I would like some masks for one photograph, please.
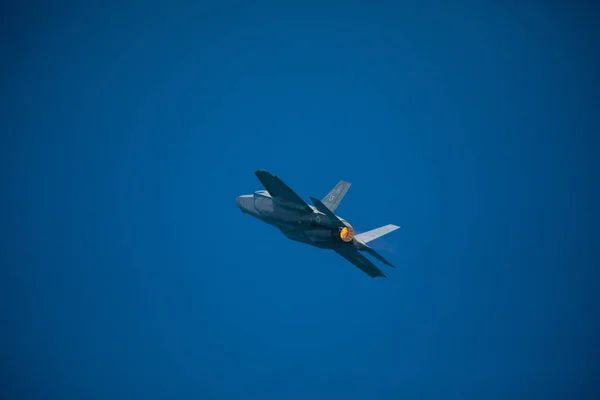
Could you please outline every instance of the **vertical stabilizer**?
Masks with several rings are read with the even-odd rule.
[[[342,180],[322,199],[322,202],[330,211],[335,212],[340,203],[347,192],[350,188],[351,184]]]

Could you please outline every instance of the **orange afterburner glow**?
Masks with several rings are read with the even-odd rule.
[[[354,236],[354,231],[352,227],[348,225],[340,229],[340,238],[345,242],[351,242]]]
[[[349,228],[345,227],[341,229],[340,236],[342,239],[346,239],[348,235],[349,231],[348,233],[348,229]]]

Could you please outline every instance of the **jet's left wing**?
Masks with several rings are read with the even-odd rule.
[[[373,263],[357,250],[352,247],[342,247],[344,248],[335,249],[335,251],[347,260],[352,263],[372,278],[381,277],[386,277],[381,270],[376,267]]]
[[[279,178],[264,170],[259,170],[254,173],[272,197],[278,200],[288,206],[311,214],[313,211],[309,205]]]

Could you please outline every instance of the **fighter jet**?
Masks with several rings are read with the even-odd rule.
[[[259,190],[254,193],[237,197],[236,202],[241,211],[277,228],[289,239],[324,249],[331,249],[349,261],[371,277],[386,277],[381,270],[360,252],[366,252],[389,266],[394,267],[391,263],[373,249],[367,245],[367,243],[396,230],[399,226],[390,224],[362,233],[355,234],[353,227],[344,219],[334,213],[352,184],[342,180],[321,200],[310,197],[313,206],[309,205],[287,185],[282,180],[265,170],[257,170],[255,174],[266,190]]]

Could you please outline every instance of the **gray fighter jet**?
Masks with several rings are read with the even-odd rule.
[[[355,234],[353,227],[344,219],[334,214],[341,201],[350,187],[350,183],[341,180],[322,200],[310,197],[314,206],[310,206],[279,178],[264,170],[257,170],[255,174],[266,190],[260,190],[252,194],[237,197],[236,202],[241,211],[280,229],[285,236],[292,240],[325,249],[332,249],[373,278],[387,276],[359,251],[366,252],[389,266],[394,267],[391,263],[366,244],[399,228],[399,226],[390,224],[362,233]]]

